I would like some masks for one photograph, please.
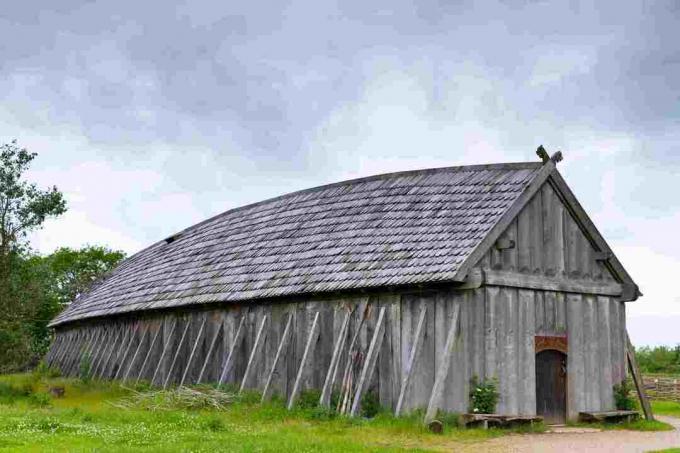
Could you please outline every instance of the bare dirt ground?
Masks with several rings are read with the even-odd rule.
[[[511,436],[494,439],[481,444],[457,450],[468,452],[504,453],[509,452],[555,452],[559,453],[584,452],[645,452],[665,449],[675,447],[680,447],[680,419],[666,416],[657,416],[656,418],[675,427],[675,431],[653,432],[622,431],[578,432],[535,434]]]

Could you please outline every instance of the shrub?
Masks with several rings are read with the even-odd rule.
[[[297,402],[297,406],[302,409],[313,409],[318,406],[321,394],[319,390],[315,389],[303,390],[305,391],[300,392],[299,397]]]
[[[635,400],[630,396],[632,390],[629,381],[624,379],[621,383],[613,385],[613,390],[616,407],[617,410],[634,410],[635,406]]]
[[[50,395],[44,392],[38,392],[28,395],[28,401],[32,406],[41,407],[48,407],[51,403],[51,399]]]
[[[361,403],[361,413],[363,417],[368,418],[372,418],[381,412],[382,408],[380,405],[379,397],[377,393],[373,391],[368,391],[362,396]]]
[[[497,383],[496,379],[486,380],[480,381],[478,377],[474,376],[471,381],[470,394],[470,413],[490,414],[494,413],[499,396],[497,389]]]
[[[36,367],[33,372],[33,375],[37,378],[56,378],[61,376],[61,372],[58,368],[54,367],[50,367],[45,361],[40,361]]]

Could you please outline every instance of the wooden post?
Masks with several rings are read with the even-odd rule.
[[[328,408],[330,407],[330,400],[336,374],[338,369],[343,348],[347,338],[349,322],[351,317],[351,312],[348,311],[345,315],[334,349],[325,380],[319,403],[320,406]]]
[[[253,346],[241,384],[239,391],[240,394],[245,388],[250,374],[253,368],[257,362],[257,360],[262,343],[266,340],[267,334],[265,328],[268,316],[264,315],[257,333],[256,336],[255,342]]]
[[[186,365],[185,369],[182,375],[179,385],[180,387],[183,386],[193,361],[196,351],[201,340],[202,340],[203,334],[207,320],[207,316],[205,316],[202,322],[198,333]]]
[[[235,336],[228,355],[226,359],[219,379],[217,387],[220,388],[223,384],[230,369],[233,361],[234,354],[238,344],[241,342],[244,335],[244,325],[246,316],[244,313],[241,317]]]
[[[121,373],[123,369],[135,339],[139,329],[139,325],[135,325],[134,329],[132,333],[127,346],[121,358],[120,364],[113,378],[115,380],[117,380]]]
[[[646,419],[652,421],[654,418],[651,406],[645,392],[642,378],[635,356],[635,350],[630,340],[627,332],[626,331],[627,351],[627,355],[628,363],[643,411]]]
[[[130,373],[135,363],[148,334],[149,330],[149,324],[145,324],[143,330],[141,338],[135,351],[126,372],[123,377],[123,382],[127,382]]]
[[[354,399],[351,410],[350,416],[356,416],[358,412],[363,394],[370,383],[370,380],[374,371],[377,358],[383,342],[385,330],[384,321],[386,307],[381,307],[374,333],[360,376],[355,393]]]
[[[129,337],[131,336],[131,330],[127,324],[123,324],[124,334],[122,338],[120,343],[113,349],[112,353],[107,360],[107,364],[102,370],[101,378],[105,379],[111,374],[120,354],[127,342]]]
[[[289,313],[285,328],[283,333],[270,371],[267,378],[263,391],[261,402],[265,402],[269,397],[269,392],[272,380],[276,370],[279,361],[288,343],[288,340],[290,336],[292,322],[293,318],[293,314]]]
[[[104,331],[102,334],[102,339],[95,352],[94,359],[91,365],[90,369],[89,376],[93,376],[108,349],[111,340],[114,334],[110,328],[104,327]]]
[[[137,374],[135,381],[137,383],[139,382],[145,370],[150,357],[155,347],[161,331],[162,329],[162,323],[159,324],[154,335],[147,351],[144,359]]]
[[[445,381],[450,367],[451,358],[455,344],[456,334],[457,336],[458,321],[460,309],[460,303],[455,306],[444,349],[441,363],[437,371],[424,422],[428,424],[432,422],[436,416],[442,400]]]
[[[177,320],[173,317],[173,323],[168,337],[165,342],[159,358],[154,372],[150,383],[153,387],[155,380],[156,382],[156,377],[163,363],[164,358],[168,351],[169,346],[173,338],[174,334],[177,324]],[[159,332],[163,328],[162,324],[159,328]]]
[[[180,341],[176,349],[168,371],[165,378],[163,385],[163,389],[167,389],[169,383],[177,361],[180,354],[189,329],[191,324],[191,319],[189,316],[186,320],[186,324],[181,336]]]
[[[395,416],[400,416],[402,412],[405,398],[410,382],[414,367],[424,336],[424,327],[426,319],[427,309],[427,305],[424,304],[421,309],[420,315],[414,336],[408,362],[403,376],[398,399],[395,411]]]
[[[219,325],[215,332],[211,341],[202,366],[197,379],[196,383],[199,384],[202,382],[204,375],[206,369],[208,365],[213,352],[218,340],[219,336],[223,329],[223,325],[221,319]]]
[[[103,376],[105,371],[108,366],[109,361],[112,354],[115,348],[118,343],[118,339],[120,338],[120,329],[116,328],[117,332],[113,337],[113,342],[111,342],[110,346],[107,350],[106,354],[102,358],[99,363],[98,368],[93,372],[92,376],[95,378],[99,378]]]
[[[305,367],[315,348],[319,333],[319,318],[320,312],[317,311],[313,322],[305,349],[300,364],[294,385],[287,406],[288,410],[291,410],[294,406],[298,396]]]
[[[57,351],[54,356],[54,363],[60,364],[70,343],[71,339],[71,332],[62,334],[62,340]]]

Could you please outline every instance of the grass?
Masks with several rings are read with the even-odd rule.
[[[194,398],[191,392],[148,392],[145,385],[128,388],[112,383],[78,381],[34,374],[0,376],[0,451],[98,451],[167,452],[196,451],[277,452],[412,451],[455,450],[461,447],[516,432],[542,432],[543,426],[511,430],[460,429],[455,427],[456,416],[451,415],[441,416],[446,426],[442,435],[431,434],[421,423],[422,414],[418,413],[398,419],[383,412],[370,419],[349,419],[315,407],[307,402],[318,400],[316,395],[302,395],[302,407],[287,412],[282,401],[275,398],[271,403],[260,405],[258,393],[247,393],[235,399],[233,392],[224,396],[215,407],[215,398]],[[629,429],[652,431],[668,429],[668,425],[658,422],[640,421],[621,425],[604,425],[603,429]],[[680,404],[654,402],[655,412],[671,415],[680,415]],[[62,385],[65,390],[64,398],[51,398],[49,388]],[[206,387],[196,389],[209,394],[210,390]]]
[[[423,426],[419,414],[398,419],[382,412],[372,419],[348,419],[317,408],[301,408],[288,412],[281,400],[259,405],[257,395],[249,394],[229,404],[222,410],[200,408],[188,409],[168,394],[158,393],[150,403],[136,391],[145,389],[128,389],[115,384],[92,382],[85,384],[73,380],[22,375],[0,376],[0,451],[159,451],[168,452],[191,451],[292,451],[299,452],[324,451],[333,452],[356,451],[423,451],[447,449],[507,434],[504,430],[459,429],[448,425],[443,435],[432,434]],[[62,386],[66,389],[64,398],[50,398],[47,392],[51,386]],[[36,401],[35,394],[47,395],[47,401]]]
[[[663,415],[674,416],[680,418],[680,402],[666,401],[652,401],[652,409],[654,414]]]

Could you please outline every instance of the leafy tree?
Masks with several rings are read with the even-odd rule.
[[[642,371],[646,373],[675,374],[680,374],[680,344],[673,347],[662,346],[652,347],[644,347],[636,348],[636,358]]]
[[[23,244],[28,232],[41,227],[46,218],[63,214],[66,210],[66,203],[61,192],[54,186],[46,190],[39,189],[36,184],[21,179],[37,155],[19,147],[15,140],[8,144],[0,145],[0,257],[5,258],[11,253],[18,251]]]
[[[51,273],[51,290],[60,304],[64,305],[73,301],[87,290],[94,282],[113,269],[125,256],[125,252],[112,250],[101,246],[88,246],[77,250],[69,248],[61,248],[44,258],[45,262]]]
[[[9,143],[0,145],[0,352],[0,371],[5,371],[21,367],[31,359],[41,347],[34,335],[35,322],[42,319],[55,306],[46,289],[45,282],[49,274],[42,265],[28,257],[26,238],[29,232],[41,227],[43,223],[48,217],[57,216],[65,212],[66,204],[62,194],[55,186],[43,191],[35,185],[22,179],[37,155],[17,146],[16,140]]]

